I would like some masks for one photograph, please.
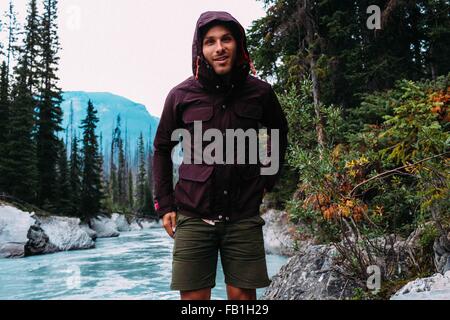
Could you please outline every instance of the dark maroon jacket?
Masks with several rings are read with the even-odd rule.
[[[204,12],[197,22],[193,43],[193,75],[172,89],[167,96],[154,143],[153,173],[155,209],[160,217],[169,212],[174,211],[193,217],[231,221],[258,215],[264,189],[270,192],[278,179],[285,158],[288,128],[287,121],[272,87],[267,83],[248,74],[252,66],[247,48],[245,31],[236,19],[226,12]],[[174,189],[173,182],[171,152],[177,141],[171,141],[172,132],[178,128],[184,128],[193,133],[193,121],[202,121],[203,131],[212,128],[219,129],[224,135],[226,129],[243,129],[267,127],[270,134],[270,129],[280,129],[280,169],[276,175],[264,176],[260,174],[260,164],[181,164],[179,171],[179,180]],[[237,62],[228,80],[219,77],[202,55],[202,34],[206,25],[218,21],[227,24],[236,38],[238,45]]]

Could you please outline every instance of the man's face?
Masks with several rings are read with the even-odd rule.
[[[211,28],[204,37],[202,46],[203,50],[203,54],[209,64],[213,67],[217,75],[226,75],[231,71],[236,61],[237,43],[230,30],[224,26],[219,25]]]

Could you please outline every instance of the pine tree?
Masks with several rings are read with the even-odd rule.
[[[143,209],[145,204],[145,197],[146,179],[147,175],[146,171],[145,152],[143,135],[141,131],[138,142],[138,155],[139,159],[137,181],[136,185],[137,191],[137,207],[140,212]]]
[[[3,44],[0,40],[0,56],[3,56],[4,55],[3,50]],[[0,17],[0,30],[2,30],[3,26],[2,28],[3,23]]]
[[[111,145],[110,156],[110,169],[109,188],[109,192],[111,205],[111,209],[114,210],[114,206],[118,201],[118,197],[117,176],[117,171],[115,163],[115,135],[116,129],[114,129],[112,133]]]
[[[153,160],[153,153],[152,146],[150,138],[147,144],[147,152],[146,156],[147,160],[147,176],[145,180],[145,193],[144,208],[143,213],[152,216],[156,216],[156,215],[153,203],[153,189],[152,180],[153,182],[152,174],[153,170],[152,166]],[[151,127],[150,130],[149,136],[151,137]]]
[[[436,79],[440,75],[444,75],[448,73],[450,69],[450,61],[449,57],[450,51],[450,43],[448,40],[450,33],[450,4],[448,0],[423,0],[417,2],[418,10],[421,14],[418,20],[421,23],[417,23],[418,30],[422,36],[419,40],[419,43],[423,38],[425,43],[423,52],[421,47],[417,49],[424,55],[424,66],[432,79]]]
[[[42,58],[40,62],[42,87],[40,89],[40,95],[37,129],[37,155],[39,179],[38,180],[38,203],[45,208],[53,207],[57,201],[55,187],[57,178],[55,172],[56,165],[58,160],[58,140],[57,133],[61,131],[62,113],[60,106],[62,101],[61,90],[57,85],[58,80],[58,76],[56,75],[58,62],[59,41],[57,31],[57,0],[44,0],[44,10],[41,29],[42,37],[41,45],[42,47]]]
[[[300,50],[308,52],[308,60],[307,58],[313,86],[312,87],[314,102],[314,108],[316,120],[317,141],[321,151],[325,148],[325,143],[324,120],[321,109],[322,100],[320,86],[320,81],[317,68],[319,56],[322,54],[323,41],[319,31],[318,18],[318,14],[317,10],[314,10],[313,1],[304,0],[302,4],[297,6],[297,14],[304,16],[300,25],[305,31],[305,35],[300,45],[299,43]]]
[[[128,208],[131,210],[133,210],[134,206],[134,195],[133,180],[133,176],[132,171],[130,168],[128,171]]]
[[[118,121],[118,126],[119,130],[116,139],[118,155],[118,164],[117,173],[119,205],[122,210],[126,205],[126,199],[127,201],[126,192],[126,167],[124,151],[123,142],[120,132],[120,115]]]
[[[101,171],[100,170],[101,186],[102,199],[101,202],[101,207],[106,209],[110,209],[107,202],[108,202],[108,198],[107,191],[108,190],[106,177],[105,174],[104,162],[104,158],[103,154],[101,150],[103,150],[103,133],[100,133],[99,157],[99,164]]]
[[[57,189],[58,201],[57,207],[58,209],[58,213],[66,216],[73,215],[72,211],[71,198],[71,187],[69,171],[67,157],[67,152],[66,147],[63,140],[61,138],[60,143],[60,149],[58,163]]]
[[[40,24],[41,18],[38,13],[37,4],[36,0],[30,0],[28,10],[27,21],[25,27],[25,38],[23,46],[17,49],[21,55],[21,60],[18,64],[25,68],[26,85],[34,98],[39,95],[40,78],[41,74],[39,66],[39,60],[42,55],[41,52],[41,43]],[[15,74],[19,74],[18,70]]]
[[[118,169],[117,174],[118,186],[119,204],[122,209],[126,206],[126,199],[127,201],[126,192],[126,176],[125,159],[123,147],[123,141],[119,136],[118,143]]]
[[[392,88],[396,81],[400,79],[417,80],[424,77],[429,78],[448,73],[450,44],[447,39],[450,26],[450,4],[448,0],[422,0],[414,1],[380,0],[343,1],[325,0],[321,1],[303,0],[263,0],[268,9],[266,16],[254,22],[248,36],[249,47],[256,66],[262,77],[275,80],[274,87],[281,92],[295,84],[298,89],[302,80],[311,79],[318,82],[314,87],[320,102],[326,105],[334,104],[349,109],[359,105],[363,94]],[[383,11],[381,17],[382,30],[372,30],[367,27],[367,8],[371,5],[378,5]]]
[[[7,66],[5,62],[3,62],[1,67],[0,76],[0,191],[5,191],[6,182],[5,179],[5,173],[3,169],[5,165],[6,155],[6,144],[8,137],[9,110],[10,109],[9,92],[9,86]]]
[[[97,116],[97,112],[94,107],[91,101],[89,99],[87,110],[87,114],[80,127],[83,131],[83,143],[82,154],[83,160],[82,187],[81,208],[82,214],[86,219],[98,214],[101,209],[101,202],[103,198],[101,182],[101,159],[99,153],[99,147],[95,131],[99,120]]]
[[[154,209],[153,200],[153,193],[151,187],[151,182],[147,179],[146,178],[145,185],[145,189],[144,206],[142,210],[142,213],[149,216],[156,217],[156,214]]]
[[[70,101],[69,118],[69,120],[66,128],[65,129],[66,133],[66,137],[65,139],[66,143],[66,147],[67,149],[71,149],[71,142],[73,141],[74,129],[74,112],[73,103],[74,102]]]
[[[124,145],[122,137],[121,124],[121,117],[119,113],[117,120],[116,126],[114,130],[113,136],[113,140],[111,150],[111,177],[113,200],[113,204],[118,206],[119,210],[124,210],[127,206],[128,197],[127,195],[128,191],[127,186],[127,166],[125,156]],[[116,165],[116,158],[117,160],[117,168]]]
[[[13,89],[12,94],[13,98],[9,115],[8,130],[5,151],[6,158],[1,164],[1,170],[4,175],[5,191],[15,197],[28,202],[34,202],[36,197],[35,190],[36,190],[37,174],[35,150],[35,143],[33,139],[33,130],[35,123],[34,111],[35,101],[27,85],[28,72],[26,62],[21,62],[23,63],[18,70],[18,80]]]
[[[81,169],[82,163],[79,155],[78,138],[74,132],[71,144],[70,167],[69,179],[70,183],[71,208],[72,214],[76,216],[80,216],[82,186],[81,181]]]
[[[17,20],[17,14],[14,9],[13,1],[10,0],[9,3],[8,9],[5,16],[6,20],[6,28],[8,33],[6,53],[7,76],[9,77],[12,64],[11,62],[14,58],[16,54],[16,47],[17,37],[19,30]]]
[[[113,161],[112,164],[110,172],[110,191],[112,203],[113,206],[119,202],[118,182],[117,177],[117,170],[115,165]]]
[[[36,150],[34,137],[35,117],[37,86],[38,82],[37,63],[39,56],[40,37],[38,28],[39,24],[39,18],[37,10],[36,0],[30,0],[29,4],[24,33],[24,40],[23,44],[19,49],[20,56],[17,65],[14,70],[15,77],[15,81],[11,89],[10,108],[8,114],[8,122],[6,132],[6,142],[3,146],[2,155],[3,160],[0,163],[0,171],[2,174],[4,191],[22,200],[33,203],[36,199],[37,172],[36,161]]]

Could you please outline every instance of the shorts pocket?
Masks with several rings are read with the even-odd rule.
[[[258,214],[257,218],[258,216],[259,224],[262,226],[264,226],[266,223],[264,219],[260,216]]]
[[[266,223],[264,219],[259,215],[257,215],[239,220],[235,222],[236,227],[240,228],[244,230],[250,229],[256,227],[261,227],[265,225]]]
[[[187,220],[191,218],[189,217],[184,215],[177,212],[176,217],[176,228],[177,228]]]
[[[253,222],[259,226],[264,226],[266,223],[264,219],[259,215],[255,215],[254,217],[250,218]]]

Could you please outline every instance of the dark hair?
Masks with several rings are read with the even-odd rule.
[[[239,44],[240,43],[241,37],[241,32],[239,31],[239,27],[234,23],[226,21],[215,20],[211,22],[200,28],[200,38],[202,42],[204,38],[208,31],[212,28],[219,25],[223,26],[230,30],[233,36],[236,40]]]

